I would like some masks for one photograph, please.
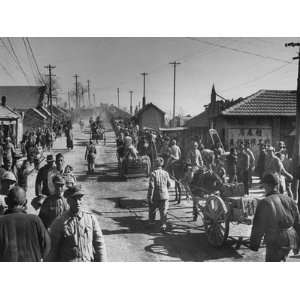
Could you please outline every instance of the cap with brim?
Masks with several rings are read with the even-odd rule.
[[[54,160],[54,159],[53,155],[47,155],[47,162],[53,162]]]
[[[84,196],[84,192],[82,191],[81,186],[77,186],[79,185],[71,187],[69,189],[65,191],[64,196],[68,198],[78,197],[80,196]]]
[[[3,175],[1,179],[1,181],[8,180],[14,182],[15,182],[17,181],[15,176],[12,172],[8,171],[6,171]]]

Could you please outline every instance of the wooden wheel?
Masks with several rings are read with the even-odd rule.
[[[226,241],[228,237],[229,231],[229,227],[228,210],[223,200],[219,197],[215,195],[212,195],[207,198],[206,204],[203,210],[203,214],[204,218],[203,221],[209,244],[215,247],[221,247]]]

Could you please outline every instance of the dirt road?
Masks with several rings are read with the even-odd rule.
[[[97,147],[96,173],[92,175],[87,175],[87,166],[84,158],[85,146],[89,138],[88,131],[80,132],[79,127],[75,125],[74,133],[75,139],[75,145],[74,150],[69,152],[65,150],[65,138],[59,139],[55,144],[55,152],[64,152],[66,163],[73,165],[79,183],[83,186],[87,194],[86,199],[87,207],[97,216],[104,234],[109,261],[264,261],[264,247],[258,252],[253,252],[243,246],[237,250],[234,242],[229,241],[227,245],[221,249],[215,249],[208,244],[205,234],[201,228],[201,220],[192,222],[192,202],[185,200],[179,205],[174,202],[174,194],[171,190],[171,203],[169,217],[169,221],[172,225],[172,229],[166,233],[160,233],[157,229],[148,226],[147,219],[148,211],[145,199],[148,181],[146,177],[133,178],[123,181],[119,178],[117,168],[115,138],[114,134],[110,129],[106,135],[108,140],[105,146],[102,141]],[[251,227],[244,225],[232,225],[230,232],[231,236],[249,236]],[[262,191],[251,191],[259,194]],[[297,261],[297,257],[290,259]]]

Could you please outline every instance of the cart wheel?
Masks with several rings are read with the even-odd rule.
[[[203,210],[203,214],[204,218],[203,220],[209,244],[215,247],[221,247],[226,241],[228,237],[229,231],[229,225],[228,210],[223,200],[219,197],[215,195],[212,195],[207,198],[206,204]]]

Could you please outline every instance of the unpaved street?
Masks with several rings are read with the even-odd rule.
[[[102,140],[97,147],[96,173],[92,175],[87,175],[87,166],[84,160],[85,146],[89,138],[88,128],[82,133],[76,123],[74,131],[75,141],[74,150],[69,152],[65,150],[65,138],[58,139],[55,144],[55,152],[61,152],[65,154],[65,162],[74,166],[78,182],[83,186],[87,194],[87,207],[98,217],[105,239],[109,261],[264,261],[264,251],[263,247],[259,252],[253,252],[242,245],[240,249],[236,249],[236,243],[230,239],[227,245],[221,249],[215,249],[208,244],[205,234],[201,227],[201,220],[192,222],[192,203],[184,199],[179,206],[175,203],[173,189],[171,193],[171,202],[169,220],[172,225],[171,230],[163,234],[157,228],[149,227],[147,221],[147,205],[145,201],[148,181],[145,177],[137,176],[124,181],[120,180],[117,168],[115,138],[114,134],[107,122],[107,142],[104,146]],[[243,236],[248,237],[252,226],[240,225],[231,225],[230,235],[234,237]],[[251,192],[261,194],[260,189]],[[31,184],[31,190],[33,187],[34,175]],[[298,261],[297,257],[289,259]],[[28,208],[30,212],[34,212],[32,208]]]

